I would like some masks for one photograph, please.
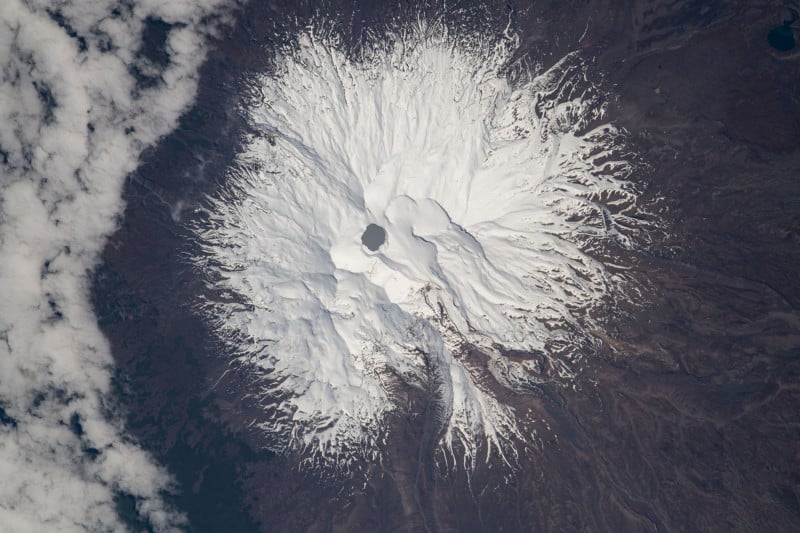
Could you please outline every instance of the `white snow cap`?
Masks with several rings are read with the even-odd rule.
[[[611,191],[632,205],[635,196],[625,178],[631,166],[618,156],[625,137],[610,124],[583,131],[603,116],[599,91],[585,77],[584,59],[570,53],[554,66],[513,84],[506,75],[516,41],[453,34],[442,28],[423,24],[371,42],[357,58],[344,52],[331,35],[306,32],[278,57],[276,70],[256,80],[264,100],[250,103],[245,111],[256,131],[229,177],[229,191],[210,200],[209,215],[195,228],[201,248],[195,262],[215,274],[212,286],[226,296],[199,306],[241,360],[269,373],[263,394],[281,400],[279,415],[263,425],[264,431],[282,434],[285,448],[345,465],[374,449],[382,434],[381,422],[396,406],[390,382],[398,377],[410,387],[435,387],[442,419],[441,444],[451,451],[457,440],[470,462],[480,445],[503,454],[507,443],[520,436],[517,415],[477,379],[485,369],[472,368],[463,357],[468,346],[485,352],[491,373],[501,386],[520,391],[542,379],[532,361],[513,360],[500,354],[503,349],[543,353],[553,371],[566,376],[573,371],[569,345],[584,333],[586,314],[612,287],[604,266],[581,249],[587,238],[623,240],[614,217],[596,200]],[[374,252],[360,242],[365,228],[373,222],[386,230],[386,242]]]

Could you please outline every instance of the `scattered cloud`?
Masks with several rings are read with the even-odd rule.
[[[113,501],[118,494],[134,496],[139,513],[161,532],[180,528],[185,518],[165,504],[160,495],[172,486],[168,474],[126,436],[121,420],[109,414],[104,399],[109,393],[112,357],[91,310],[87,273],[92,269],[122,209],[121,194],[126,175],[136,168],[140,152],[170,131],[194,97],[207,36],[225,22],[223,0],[116,2],[112,0],[91,1],[7,0],[0,2],[0,275],[0,474],[0,528],[4,531],[99,531],[123,529]]]

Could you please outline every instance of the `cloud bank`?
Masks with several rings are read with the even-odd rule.
[[[0,3],[0,295],[0,486],[0,528],[4,531],[118,531],[122,529],[113,500],[118,493],[135,497],[138,512],[160,532],[179,528],[185,519],[165,504],[160,494],[170,488],[170,478],[148,455],[125,437],[123,426],[103,401],[110,391],[111,359],[108,345],[98,329],[89,301],[88,277],[122,209],[121,192],[126,175],[136,168],[140,152],[171,130],[194,96],[206,38],[224,19],[222,0],[116,2],[109,0],[83,1],[5,0]]]

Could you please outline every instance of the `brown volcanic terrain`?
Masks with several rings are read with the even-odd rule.
[[[188,210],[217,185],[243,127],[230,109],[240,75],[265,67],[257,43],[269,44],[270,24],[296,9],[254,2],[244,10],[238,28],[222,41],[206,67],[198,105],[128,183],[126,220],[109,245],[96,278],[96,308],[120,366],[119,390],[130,411],[130,429],[174,472],[183,489],[174,502],[188,512],[193,531],[800,531],[800,124],[800,56],[770,49],[766,32],[783,21],[782,2],[714,1],[584,1],[519,5],[514,18],[525,51],[548,62],[579,46],[597,59],[598,70],[619,95],[608,116],[632,134],[632,146],[646,164],[635,178],[645,187],[644,201],[665,220],[665,229],[654,234],[651,248],[624,258],[643,288],[642,307],[618,301],[620,312],[608,318],[600,353],[588,357],[575,387],[555,384],[508,401],[541,417],[530,453],[512,473],[495,463],[481,466],[472,476],[436,469],[430,438],[431,397],[423,391],[408,391],[406,410],[390,421],[385,460],[363,466],[371,475],[367,483],[321,481],[313,474],[301,474],[293,461],[260,451],[259,436],[236,430],[259,409],[245,398],[248,379],[233,371],[217,384],[209,381],[228,363],[216,353],[204,327],[186,307],[202,285],[181,262],[187,233],[172,215],[179,200]],[[381,13],[362,9],[364,27]]]

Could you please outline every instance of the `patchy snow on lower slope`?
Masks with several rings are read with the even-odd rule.
[[[603,117],[602,95],[586,77],[585,59],[574,52],[552,67],[511,83],[508,74],[516,40],[458,35],[438,27],[422,26],[374,41],[359,54],[347,54],[332,35],[307,32],[279,54],[275,70],[256,79],[260,97],[244,109],[255,131],[228,177],[228,190],[209,201],[208,213],[195,227],[200,253],[193,260],[206,271],[218,298],[203,302],[200,309],[243,362],[263,371],[265,396],[281,403],[264,430],[280,436],[283,449],[345,464],[378,449],[382,421],[395,407],[395,382],[434,391],[441,424],[438,440],[449,451],[458,443],[468,463],[482,446],[504,455],[505,444],[522,437],[515,411],[499,401],[463,358],[468,348],[476,348],[487,356],[489,370],[500,386],[520,392],[541,379],[534,361],[503,356],[503,350],[540,353],[555,372],[567,377],[575,369],[571,348],[585,332],[588,313],[614,285],[602,264],[581,250],[587,239],[606,239],[626,246],[626,237],[617,228],[617,219],[597,199],[610,197],[631,206],[636,196],[626,178],[631,166],[620,157],[624,136],[609,124],[594,127]],[[385,242],[374,252],[362,244],[362,234],[370,223],[385,229]]]

